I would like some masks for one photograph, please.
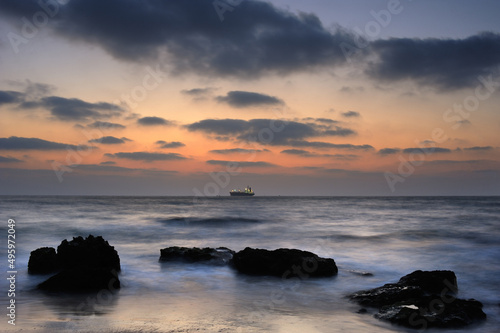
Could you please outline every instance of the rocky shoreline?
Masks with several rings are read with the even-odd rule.
[[[375,318],[418,330],[434,327],[445,328],[456,328],[463,327],[486,320],[486,316],[479,301],[473,299],[465,300],[457,298],[458,288],[457,279],[453,271],[422,271],[418,270],[401,278],[397,283],[389,283],[373,289],[359,291],[345,296],[348,300],[359,304],[364,307],[358,310],[360,314],[369,312],[365,307],[376,309]],[[86,292],[120,288],[118,273],[121,268],[117,250],[100,236],[96,237],[90,235],[86,238],[74,237],[72,241],[63,240],[56,250],[50,247],[39,248],[31,252],[28,267],[29,274],[56,274],[36,286],[40,289],[53,292]],[[297,249],[280,249],[272,250],[248,248],[237,252],[224,247],[213,248],[179,247],[161,248],[159,261],[163,263],[178,261],[188,264],[197,263],[215,265],[228,265],[241,274],[260,276],[272,276],[286,279],[298,277],[328,278],[339,274],[334,259],[320,257],[314,253]]]

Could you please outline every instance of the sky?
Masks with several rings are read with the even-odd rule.
[[[0,0],[0,195],[162,195],[227,196],[229,191],[250,185],[258,195],[376,196],[381,195],[500,195],[500,1],[323,0],[185,0],[181,1],[155,0]]]

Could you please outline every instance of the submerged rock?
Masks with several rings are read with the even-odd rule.
[[[458,291],[456,275],[451,271],[416,271],[401,278],[398,282],[369,290],[359,291],[348,296],[352,300],[362,305],[375,307],[379,308],[379,312],[374,317],[407,327],[420,329],[431,327],[460,327],[468,325],[477,320],[483,320],[487,317],[482,310],[482,304],[475,300],[464,300],[456,298],[454,294]]]
[[[55,249],[51,247],[43,247],[35,250],[31,252],[28,264],[28,272],[31,274],[41,274],[50,273],[54,272],[59,269],[59,266]]]
[[[326,277],[336,275],[338,270],[334,260],[329,258],[321,258],[313,253],[296,249],[278,249],[273,251],[262,249],[247,248],[236,253],[233,258],[233,263],[235,268],[242,273],[254,275],[266,275],[277,276],[285,278],[297,277]]]
[[[30,273],[35,273],[52,272],[58,270],[62,271],[37,286],[41,289],[53,291],[83,291],[104,289],[112,287],[116,289],[120,287],[120,283],[117,276],[116,272],[120,270],[120,260],[117,251],[106,241],[100,236],[96,237],[90,235],[86,238],[80,237],[74,237],[72,241],[63,240],[57,249],[57,254],[53,248],[39,248],[31,253],[28,266]]]
[[[200,248],[194,247],[190,248],[184,247],[179,247],[178,246],[165,248],[160,250],[160,261],[183,261],[192,263],[197,262],[210,262],[210,263],[223,265],[229,263],[233,257],[234,251],[224,247],[214,248]]]

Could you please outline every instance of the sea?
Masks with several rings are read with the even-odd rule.
[[[500,328],[500,197],[210,197],[40,196],[1,196],[0,203],[2,221],[0,301],[2,305],[0,331],[45,332],[364,332],[422,332],[426,327],[404,328],[374,318],[375,308],[358,314],[361,307],[345,298],[350,293],[391,283],[416,270],[451,270],[456,273],[460,298],[474,298],[483,303],[487,320],[464,329],[424,330],[428,332],[498,332]],[[41,247],[57,247],[63,239],[91,235],[103,237],[117,250],[121,260],[121,289],[82,294],[45,293],[35,287],[51,275],[28,275],[27,268],[30,252]],[[314,252],[320,256],[334,259],[339,269],[337,277],[313,278],[305,274],[292,279],[242,275],[230,267],[199,263],[159,262],[160,249],[171,246],[198,247],[225,247],[238,251],[248,247],[268,249],[293,248]],[[15,267],[8,267],[8,234],[15,234]],[[15,297],[7,296],[12,281],[6,280],[15,269]],[[15,299],[15,325],[9,324],[9,303]],[[8,227],[8,219],[16,221]]]

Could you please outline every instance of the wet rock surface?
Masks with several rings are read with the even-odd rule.
[[[45,281],[39,284],[38,288],[42,290],[51,291],[79,292],[83,292],[99,290],[114,290],[120,288],[120,283],[116,271],[102,268],[72,268],[63,270]]]
[[[325,258],[321,258],[313,253],[296,249],[278,249],[273,251],[262,249],[247,248],[236,253],[233,258],[233,265],[241,273],[253,275],[268,275],[289,278],[298,276],[325,277],[336,275],[338,273],[338,269],[333,259]]]
[[[175,261],[182,261],[190,263],[201,262],[219,265],[223,265],[227,264],[233,259],[234,251],[224,247],[215,248],[179,247],[175,246],[166,248],[160,250],[160,262]]]
[[[397,283],[389,284],[373,289],[359,291],[348,296],[352,300],[364,306],[369,306],[379,308],[379,312],[375,314],[376,318],[389,321],[393,323],[411,328],[420,329],[433,327],[448,328],[456,328],[466,326],[474,322],[485,319],[486,315],[482,310],[482,305],[479,301],[458,299],[454,295],[458,291],[456,275],[451,271],[416,271],[401,278]]]

